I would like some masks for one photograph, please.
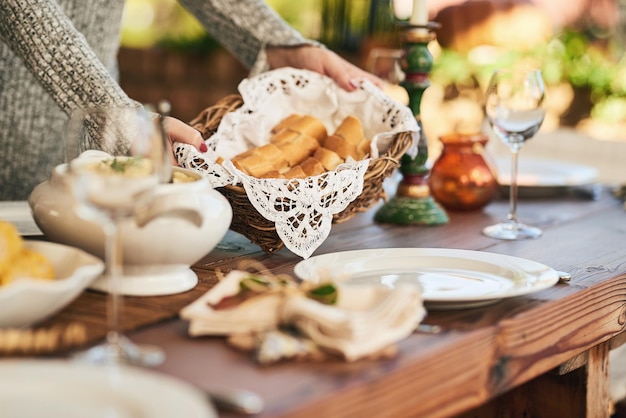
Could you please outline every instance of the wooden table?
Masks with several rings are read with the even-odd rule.
[[[245,388],[259,392],[267,401],[262,417],[528,417],[608,417],[610,405],[608,389],[608,351],[620,343],[626,316],[626,212],[614,197],[606,191],[599,201],[586,201],[567,196],[548,199],[522,199],[519,210],[521,219],[545,230],[538,240],[510,242],[494,240],[481,235],[482,227],[505,218],[508,203],[500,199],[479,212],[451,213],[449,225],[434,227],[404,227],[377,224],[372,221],[373,210],[334,227],[328,239],[314,254],[355,249],[390,247],[434,247],[480,250],[532,259],[572,274],[572,281],[531,295],[507,299],[490,306],[473,309],[429,312],[425,322],[440,325],[445,331],[439,334],[415,333],[399,344],[399,354],[394,358],[380,361],[305,363],[288,362],[270,366],[258,366],[245,354],[228,347],[222,338],[211,337],[191,338],[186,335],[187,323],[177,319],[162,322],[129,334],[137,342],[158,344],[167,351],[167,361],[156,370],[184,379],[206,389],[224,387]],[[228,271],[242,258],[252,258],[263,263],[275,273],[293,273],[293,266],[301,259],[286,250],[268,256],[239,235],[229,233],[223,242],[236,249],[215,251],[196,264],[195,269],[202,280],[212,280],[217,269]]]

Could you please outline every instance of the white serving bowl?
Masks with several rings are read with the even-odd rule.
[[[98,258],[79,249],[60,244],[40,241],[25,241],[24,246],[42,254],[53,264],[55,272],[55,279],[51,280],[28,278],[20,278],[0,287],[0,327],[27,327],[50,317],[72,301],[104,271],[104,263]]]
[[[213,189],[202,175],[193,171],[175,167],[174,170],[192,177],[195,181],[180,183],[161,184],[156,187],[154,203],[139,221],[134,220],[124,221],[120,228],[123,250],[124,277],[121,281],[121,293],[126,295],[147,296],[174,294],[189,290],[196,286],[198,278],[190,266],[214,249],[228,231],[232,217],[231,205],[220,193]],[[104,235],[100,225],[80,218],[75,213],[75,203],[67,180],[67,165],[63,164],[55,167],[50,180],[36,186],[29,199],[34,220],[48,240],[78,247],[102,258],[104,254]],[[108,291],[108,282],[102,276],[91,287],[98,290]],[[90,151],[90,157],[111,157],[106,153]]]

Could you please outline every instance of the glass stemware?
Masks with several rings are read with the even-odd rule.
[[[486,92],[485,103],[486,116],[495,134],[509,147],[512,157],[510,187],[510,209],[506,221],[484,228],[483,233],[487,236],[500,239],[512,240],[532,238],[538,238],[543,233],[540,229],[520,222],[517,215],[518,161],[518,154],[524,143],[535,135],[542,124],[546,111],[544,106],[545,90],[543,79],[540,70],[512,70],[496,70],[491,78]]]
[[[127,107],[81,108],[71,114],[65,138],[68,179],[76,205],[77,216],[102,226],[105,240],[104,253],[108,291],[107,307],[108,331],[105,342],[77,354],[77,358],[99,363],[123,363],[148,366],[160,364],[165,358],[161,348],[149,346],[137,346],[123,335],[119,322],[119,316],[123,301],[119,288],[122,277],[122,244],[119,231],[121,224],[132,219],[136,211],[149,204],[152,193],[158,183],[164,159],[162,138],[158,119],[143,109]],[[106,150],[112,154],[107,154],[97,151],[85,151],[92,148]]]

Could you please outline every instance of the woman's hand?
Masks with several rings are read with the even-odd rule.
[[[363,70],[347,61],[332,51],[317,46],[300,46],[298,47],[269,47],[267,51],[268,61],[271,68],[278,68],[287,66],[315,71],[331,78],[342,88],[348,91],[354,91],[358,86],[359,80],[368,79],[379,87],[383,88],[383,81],[374,75]],[[172,151],[172,143],[177,142],[186,143],[195,147],[201,152],[207,152],[207,147],[199,131],[179,120],[172,117],[166,117],[164,122],[169,144],[172,164],[179,165]]]
[[[367,79],[380,88],[383,88],[383,81],[372,74],[367,72],[345,60],[334,52],[324,48],[306,45],[308,46],[286,47],[268,47],[266,52],[270,68],[291,67],[310,70],[323,74],[331,78],[342,88],[347,91],[354,91],[357,87],[360,80]]]
[[[173,142],[178,142],[190,144],[196,148],[201,152],[207,152],[207,146],[199,131],[194,128],[175,118],[171,117],[165,117],[164,124],[168,139],[172,164],[177,166],[178,164],[172,149]]]

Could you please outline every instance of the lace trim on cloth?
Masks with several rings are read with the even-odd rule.
[[[369,158],[353,164],[343,164],[333,171],[301,179],[278,180],[274,179],[257,179],[241,172],[229,161],[224,164],[230,169],[238,173],[251,203],[262,216],[275,223],[277,233],[287,248],[303,258],[308,258],[323,243],[330,233],[334,215],[342,211],[361,194],[363,187],[363,179],[369,165]]]
[[[180,165],[200,172],[206,176],[214,188],[232,185],[243,185],[251,203],[262,216],[275,223],[277,233],[288,249],[304,258],[308,258],[323,242],[330,232],[333,216],[343,210],[360,195],[370,159],[346,162],[333,171],[303,179],[260,179],[248,176],[237,169],[229,159],[242,152],[268,143],[272,127],[288,115],[295,113],[312,115],[322,121],[329,132],[333,132],[346,116],[352,115],[362,121],[365,136],[372,139],[370,157],[375,158],[388,147],[395,134],[402,132],[419,132],[419,127],[410,109],[394,101],[369,82],[364,81],[356,92],[347,92],[341,89],[329,78],[314,72],[283,67],[245,80],[238,87],[244,103],[240,108],[224,116],[215,134],[206,140],[208,151],[203,154],[187,144],[175,144],[175,152]],[[416,152],[414,143],[411,153]],[[216,162],[224,159],[222,165]]]

